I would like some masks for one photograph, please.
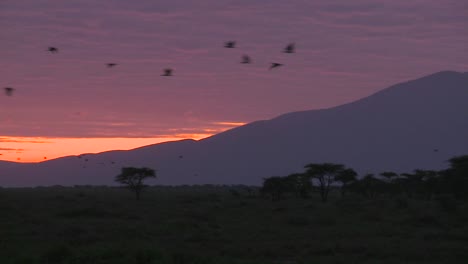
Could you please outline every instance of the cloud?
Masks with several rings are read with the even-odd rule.
[[[24,151],[24,149],[20,149],[8,148],[0,148],[0,151],[22,151],[20,152]]]
[[[220,122],[214,122],[212,123],[216,125],[227,126],[241,126],[247,124],[244,122],[230,122],[222,121]]]
[[[28,139],[14,138],[15,139],[8,137],[0,137],[0,142],[9,143],[36,143],[40,144],[45,143],[54,143],[50,141],[40,140],[32,140]],[[11,150],[18,150],[16,149],[8,149]],[[7,149],[2,149],[5,150],[9,150]]]
[[[185,126],[184,122],[179,123],[171,122],[164,124],[143,121],[146,117],[140,117],[140,119],[134,119],[131,117],[94,118],[90,117],[86,114],[76,112],[69,115],[69,120],[60,122],[57,120],[51,122],[47,120],[38,121],[38,125],[33,128],[26,131],[22,130],[23,124],[18,122],[9,126],[4,129],[3,133],[10,135],[9,137],[0,137],[0,142],[33,143],[52,143],[48,140],[30,140],[31,137],[42,138],[84,138],[88,137],[93,138],[113,138],[117,137],[140,138],[179,137],[182,135],[210,135],[222,132],[228,129],[245,124],[245,122],[218,122],[206,121],[187,115],[187,119],[190,123],[189,127]],[[17,137],[24,137],[29,139],[22,139]]]

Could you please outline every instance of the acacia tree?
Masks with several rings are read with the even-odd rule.
[[[420,193],[425,200],[430,200],[433,198],[440,188],[440,183],[439,172],[432,170],[415,170],[414,173],[417,174],[421,175],[422,179],[421,187],[419,189]]]
[[[365,189],[365,194],[368,198],[373,199],[380,193],[384,191],[385,189],[385,185],[386,183],[372,174],[366,174],[362,180],[361,180]]]
[[[288,183],[287,185],[293,190],[296,196],[297,197],[306,198],[310,195],[309,194],[313,187],[309,177],[306,174],[302,173],[295,173],[287,176],[285,179]]]
[[[277,176],[276,176],[271,177],[262,179],[264,180],[263,185],[261,189],[261,192],[263,195],[270,194],[273,201],[281,200],[284,193],[285,193],[290,189],[289,182],[286,178]]]
[[[306,170],[306,174],[313,179],[317,179],[319,183],[319,188],[322,200],[322,202],[327,202],[329,192],[331,183],[335,180],[335,177],[341,173],[345,169],[344,165],[340,164],[328,163],[323,163],[321,164],[309,164],[305,166]]]
[[[341,197],[344,197],[346,191],[349,187],[349,184],[357,180],[357,174],[353,169],[349,168],[347,169],[345,169],[336,175],[335,180],[340,182],[342,183],[341,190]]]
[[[386,178],[388,183],[391,183],[394,177],[395,179],[398,175],[397,173],[389,171],[384,172],[380,173],[380,176],[382,176]]]
[[[416,197],[421,195],[423,186],[423,181],[425,177],[425,173],[421,170],[414,170],[414,173],[402,173],[401,176],[404,177],[403,184],[405,190],[407,194],[410,198]]]
[[[156,178],[156,174],[154,170],[146,167],[141,168],[129,167],[123,167],[120,174],[115,177],[115,181],[122,184],[126,185],[128,189],[134,192],[136,196],[136,200],[140,200],[141,191],[148,186],[144,184],[143,181],[148,178]]]
[[[399,191],[398,188],[398,176],[400,176],[396,173],[391,171],[387,171],[380,173],[380,176],[385,178],[385,183],[386,184],[382,185],[385,192],[392,194],[396,193]]]
[[[467,192],[468,186],[468,155],[464,155],[462,156],[458,156],[454,157],[449,160],[450,164],[450,168],[446,171],[447,177],[449,187],[457,199],[468,198]]]
[[[350,190],[356,193],[358,193],[368,198],[372,199],[376,197],[379,192],[382,192],[383,188],[386,183],[383,181],[377,178],[372,174],[366,174],[363,178],[354,182],[350,184]]]

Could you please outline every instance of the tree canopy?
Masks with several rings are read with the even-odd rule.
[[[135,192],[136,198],[138,200],[140,199],[140,195],[142,190],[147,186],[144,184],[144,180],[148,178],[156,178],[155,170],[145,167],[141,168],[129,167],[123,167],[120,174],[115,177],[115,181],[122,184],[126,185],[131,191]]]

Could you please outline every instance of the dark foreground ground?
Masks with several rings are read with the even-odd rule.
[[[88,263],[144,264],[149,263],[211,263],[215,264],[232,263],[401,263],[468,263],[468,204],[449,205],[432,201],[380,197],[372,200],[350,195],[341,200],[337,194],[326,204],[322,204],[318,196],[305,199],[291,197],[277,202],[239,190],[240,196],[228,187],[152,187],[142,194],[142,201],[137,201],[127,189],[96,187],[55,188],[16,189],[0,189],[0,263]]]

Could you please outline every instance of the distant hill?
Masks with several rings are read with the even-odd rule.
[[[159,184],[261,184],[262,178],[302,171],[305,163],[330,162],[342,163],[362,173],[377,173],[388,170],[399,172],[409,172],[415,169],[441,169],[447,167],[447,160],[456,155],[468,154],[468,73],[445,71],[395,85],[360,100],[333,108],[288,113],[272,119],[250,123],[198,141],[186,140],[157,144],[126,151],[111,151],[98,154],[88,154],[83,157],[71,156],[38,163],[6,168],[0,163],[0,186],[18,186],[90,184],[113,184],[113,178],[122,166],[149,166],[157,170]]]

